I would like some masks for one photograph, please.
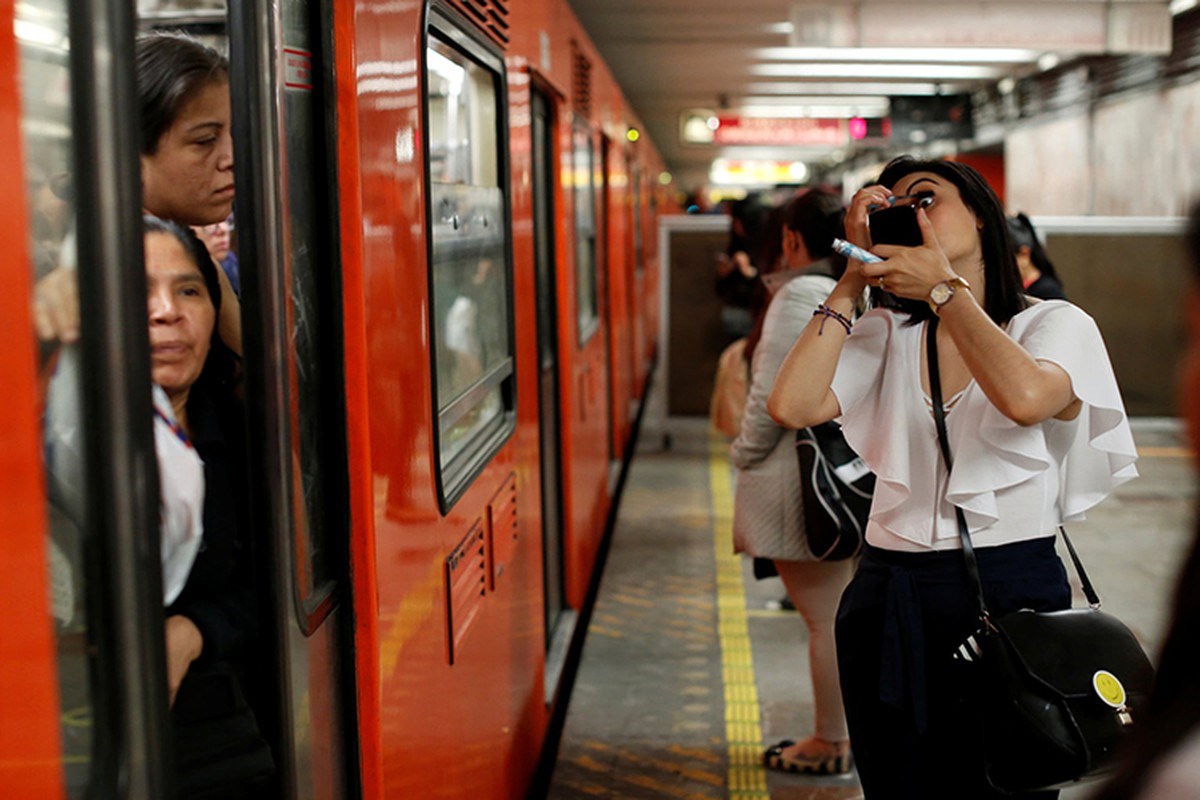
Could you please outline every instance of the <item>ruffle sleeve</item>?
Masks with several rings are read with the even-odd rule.
[[[1003,415],[974,383],[957,409],[951,433],[956,463],[947,487],[946,498],[965,511],[971,530],[987,528],[999,518],[996,493],[1038,477],[1048,469],[1057,469],[1058,508],[1062,521],[1078,520],[1119,485],[1135,477],[1137,453],[1116,379],[1096,321],[1080,309],[1064,301],[1046,301],[1026,310],[1012,320],[1009,332],[1035,359],[1059,365],[1070,377],[1073,393],[1083,404],[1076,419],[1068,421],[1051,419],[1037,425],[1021,426]]]
[[[869,312],[855,323],[852,333],[843,348],[831,387],[838,400],[841,412],[837,418],[847,442],[866,462],[877,475],[870,515],[871,520],[888,527],[899,521],[912,496],[912,473],[929,472],[935,465],[926,463],[930,454],[919,447],[914,448],[910,437],[916,433],[907,416],[912,412],[903,401],[914,366],[909,361],[908,347],[898,346],[899,342],[911,338],[920,328],[903,328],[903,317],[881,308]]]

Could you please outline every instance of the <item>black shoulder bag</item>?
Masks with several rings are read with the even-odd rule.
[[[1110,771],[1115,751],[1144,711],[1154,677],[1152,666],[1133,633],[1121,621],[1099,610],[1099,599],[1064,528],[1060,529],[1089,603],[1089,608],[1046,612],[1023,610],[992,618],[986,606],[976,558],[964,513],[955,507],[968,579],[979,607],[981,628],[958,648],[954,656],[962,666],[964,717],[978,725],[981,738],[981,765],[988,783],[1001,792],[1017,793],[1060,787]],[[934,318],[926,330],[929,378],[939,442],[949,472],[952,464],[941,394]]]
[[[840,560],[856,556],[861,550],[875,485],[875,477],[863,460],[847,443],[839,425],[833,421],[796,431],[796,444],[800,475],[806,543],[816,560]]]

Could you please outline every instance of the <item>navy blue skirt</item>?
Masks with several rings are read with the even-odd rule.
[[[857,572],[842,597],[836,627],[840,679],[854,757],[867,800],[886,798],[988,798],[996,796],[982,784],[975,728],[963,717],[959,702],[960,694],[952,654],[960,643],[979,628],[977,604],[968,586],[961,550],[919,553],[889,551],[867,546]],[[1070,608],[1071,592],[1065,569],[1055,550],[1054,536],[975,550],[989,610],[994,616],[1025,608],[1043,611]],[[1058,792],[1043,792],[1023,797],[1054,798]]]

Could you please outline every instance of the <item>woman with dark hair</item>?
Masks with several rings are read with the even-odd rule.
[[[1059,524],[1079,519],[1118,485],[1136,476],[1136,450],[1099,328],[1085,313],[1064,301],[1033,301],[1023,293],[1001,204],[980,174],[964,164],[901,157],[885,167],[878,184],[858,191],[847,214],[847,239],[883,259],[879,264],[854,260],[785,359],[769,401],[770,412],[783,424],[801,428],[838,418],[847,440],[877,475],[863,558],[840,603],[836,628],[839,667],[853,753],[867,798],[990,798],[997,795],[983,783],[973,723],[960,715],[952,653],[980,624],[978,605],[968,587],[959,522],[969,529],[989,611],[994,615],[1022,609],[1049,610],[1069,608],[1072,591],[1054,547]],[[920,246],[873,245],[867,218],[871,210],[921,192],[933,203],[916,211]],[[944,387],[945,424],[954,466],[949,470],[939,446],[935,387]],[[868,284],[881,306],[852,323],[853,304]],[[1052,790],[1026,797],[1056,797]],[[931,376],[929,352],[938,357]]]
[[[225,221],[232,211],[235,196],[228,60],[218,52],[198,40],[180,33],[156,32],[139,36],[136,43],[136,71],[140,115],[143,210],[150,215],[188,225],[210,225]],[[221,337],[237,354],[241,352],[240,303],[224,272],[217,271],[225,313],[221,315]]]
[[[244,460],[241,456],[242,416],[234,391],[238,360],[216,333],[221,306],[218,272],[204,245],[182,225],[148,216],[144,218],[148,315],[152,379],[169,397],[176,436],[194,448],[204,463],[203,540],[181,592],[165,611],[168,683],[175,731],[179,789],[182,797],[249,797],[257,784],[273,772],[272,756],[245,701],[236,658],[253,639],[256,623],[248,533]]]
[[[1015,216],[1008,218],[1008,228],[1013,240],[1014,251],[1023,285],[1027,294],[1040,299],[1066,299],[1064,289],[1055,269],[1040,242],[1032,223],[1024,213],[1019,213]]]
[[[1140,720],[1117,774],[1094,796],[1092,800],[1193,800],[1200,785],[1200,517],[1191,549],[1178,577],[1168,632],[1159,658],[1155,684],[1146,716]],[[1200,204],[1192,210],[1188,234],[1188,241],[1193,277],[1186,304],[1191,339],[1181,367],[1179,403],[1193,450],[1200,450]]]
[[[783,210],[781,239],[785,270],[765,276],[764,283],[771,294],[752,352],[752,378],[740,432],[730,448],[730,459],[738,470],[733,527],[735,550],[762,559],[772,560],[791,600],[808,627],[815,724],[814,735],[799,742],[783,740],[764,753],[764,765],[781,771],[839,775],[850,770],[849,745],[838,682],[833,626],[837,602],[852,573],[851,561],[817,561],[806,543],[799,469],[793,433],[770,418],[765,405],[780,364],[816,307],[828,295],[845,269],[845,260],[832,251],[833,238],[841,236],[844,211],[840,196],[815,188],[791,201]]]

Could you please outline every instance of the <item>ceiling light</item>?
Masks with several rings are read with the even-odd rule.
[[[891,65],[884,67],[878,64],[830,63],[771,63],[752,65],[751,74],[762,77],[865,78],[885,81],[890,79],[903,80],[983,80],[997,78],[1000,74],[996,68],[981,66],[915,64]]]
[[[941,93],[953,93],[957,90],[953,84],[925,82],[873,83],[872,82],[774,82],[750,83],[743,87],[748,94],[759,95],[818,95],[822,94],[852,96],[934,95]]]
[[[1060,62],[1060,58],[1055,53],[1046,53],[1039,58],[1037,63],[1040,70],[1045,71],[1051,70],[1058,66]]]
[[[1001,95],[1009,95],[1015,90],[1016,84],[1015,79],[1010,76],[1001,79],[997,84],[997,89]]]
[[[900,63],[941,63],[954,64],[1003,63],[1008,64],[1031,63],[1038,57],[1038,51],[1014,48],[940,48],[850,47],[831,48],[813,47],[764,47],[754,49],[754,55],[762,60],[773,61],[818,62],[877,62]]]
[[[802,117],[847,119],[855,117],[884,117],[889,113],[890,105],[886,100],[881,103],[857,103],[853,105],[831,103],[816,100],[803,104],[767,105],[742,105],[737,110],[738,116],[760,118],[785,118]]]
[[[1172,0],[1169,7],[1170,11],[1172,15],[1177,15],[1196,7],[1200,0]]]

